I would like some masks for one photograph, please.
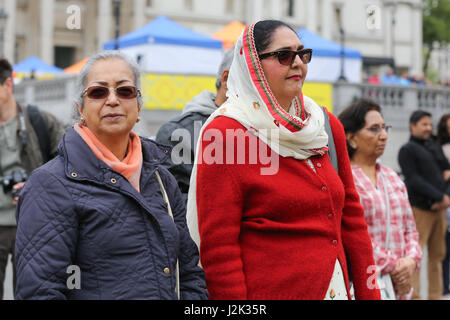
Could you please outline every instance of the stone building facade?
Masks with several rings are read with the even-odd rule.
[[[397,66],[412,73],[420,72],[422,64],[422,0],[239,0],[122,0],[120,6],[120,34],[125,34],[144,25],[159,15],[163,15],[193,30],[210,35],[232,21],[237,20],[247,24],[260,19],[270,18],[279,19],[289,23],[295,28],[305,27],[329,40],[340,42],[340,26],[344,29],[345,45],[360,50],[367,64],[394,59]],[[80,60],[101,49],[103,43],[114,38],[115,21],[114,10],[114,0],[0,0],[0,4],[7,14],[6,24],[1,31],[3,40],[1,49],[6,57],[15,62],[22,60],[31,55],[37,55],[46,62],[63,67]]]

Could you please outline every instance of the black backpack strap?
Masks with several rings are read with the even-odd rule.
[[[325,108],[321,107],[325,117],[325,129],[328,136],[328,140],[329,158],[331,163],[338,174],[339,174],[338,160],[337,157],[336,148],[335,146],[333,134],[331,128],[328,114]]]
[[[47,125],[42,115],[37,107],[32,105],[27,105],[27,110],[30,122],[38,138],[39,144],[43,159],[44,163],[50,160],[50,137],[48,131]]]

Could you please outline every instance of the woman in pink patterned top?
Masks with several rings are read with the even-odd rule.
[[[405,185],[394,170],[376,161],[384,152],[388,137],[390,126],[386,126],[382,116],[380,106],[371,100],[360,99],[345,109],[339,116],[346,132],[348,152],[351,160],[353,174],[356,188],[360,197],[360,201],[365,211],[365,216],[374,249],[374,259],[377,266],[377,270],[381,275],[390,274],[396,294],[398,299],[406,300],[412,296],[412,275],[418,269],[421,259],[422,251],[418,241],[418,233]],[[386,199],[389,199],[390,222],[388,248],[385,248],[387,233],[387,210]]]

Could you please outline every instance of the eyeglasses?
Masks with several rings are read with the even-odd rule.
[[[101,100],[105,99],[109,96],[110,92],[110,88],[105,86],[92,86],[87,88],[83,91],[82,96],[86,95],[89,99],[96,100]],[[139,89],[134,86],[120,86],[113,89],[117,97],[120,99],[133,99],[139,96],[140,98],[141,94]]]
[[[277,55],[278,60],[280,64],[288,66],[292,65],[295,59],[296,55],[298,55],[303,63],[307,64],[311,61],[312,55],[312,49],[304,49],[295,51],[287,50],[283,50],[260,54],[259,57],[260,60],[267,58],[271,56]]]
[[[389,133],[389,130],[393,127],[389,125],[384,125],[380,126],[378,125],[374,125],[374,126],[367,128],[373,135],[378,135],[383,130],[385,130],[386,133]]]

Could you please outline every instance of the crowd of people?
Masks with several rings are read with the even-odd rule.
[[[218,72],[216,93],[204,91],[187,104],[182,114],[161,127],[155,141],[140,137],[133,132],[143,106],[139,69],[135,62],[120,52],[108,51],[91,56],[77,80],[75,106],[80,119],[67,130],[52,116],[35,108],[20,106],[14,99],[11,65],[5,60],[0,61],[0,137],[3,141],[0,166],[4,189],[0,214],[1,282],[9,253],[14,255],[14,294],[16,299],[169,299],[283,300],[420,299],[419,277],[423,246],[428,245],[429,299],[440,299],[448,290],[448,252],[445,258],[446,224],[450,200],[447,182],[450,178],[450,165],[447,157],[450,141],[450,114],[440,122],[438,140],[432,140],[431,115],[418,110],[410,118],[411,138],[400,150],[399,161],[406,181],[378,160],[385,150],[390,126],[384,122],[381,106],[371,100],[358,99],[336,117],[301,92],[313,51],[304,47],[295,30],[281,21],[265,20],[247,26],[233,49],[226,53]],[[7,175],[14,176],[16,171],[24,174],[10,183],[12,191],[5,189]],[[33,118],[41,118],[39,125],[33,125]]]
[[[437,86],[444,87],[450,87],[450,77],[443,82],[439,82],[435,85],[428,79],[425,76],[423,72],[415,75],[411,75],[406,71],[396,74],[393,68],[388,67],[384,73],[380,77],[380,71],[375,71],[371,72],[369,76],[365,74],[363,78],[363,82],[375,85],[380,85],[378,84],[387,85],[415,87]]]

